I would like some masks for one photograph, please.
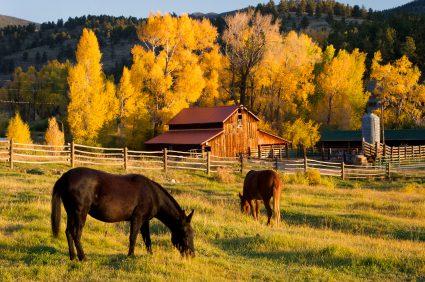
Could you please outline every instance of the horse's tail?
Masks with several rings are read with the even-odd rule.
[[[56,239],[57,238],[59,231],[61,216],[61,207],[60,186],[60,180],[58,180],[55,184],[53,189],[52,198],[52,206],[51,219],[51,223],[53,235]]]
[[[273,181],[274,182],[273,193],[273,210],[275,222],[275,226],[278,227],[279,227],[280,219],[280,208],[281,188],[281,181],[279,181],[280,179],[278,175],[276,175]]]

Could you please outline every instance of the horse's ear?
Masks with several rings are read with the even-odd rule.
[[[239,196],[242,200],[243,196],[239,190]]]
[[[186,220],[186,217],[185,212],[183,209],[180,213],[180,218],[179,218],[182,223]]]
[[[190,223],[193,215],[194,213],[194,208],[191,213],[187,216],[186,221],[188,223]]]

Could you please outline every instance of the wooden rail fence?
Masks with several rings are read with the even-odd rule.
[[[32,164],[66,164],[72,167],[79,165],[99,165],[123,167],[126,171],[130,169],[153,170],[162,170],[166,172],[172,169],[203,171],[208,174],[216,172],[219,167],[233,171],[244,173],[250,170],[262,170],[269,169],[282,171],[287,174],[293,174],[299,171],[304,172],[310,169],[318,170],[321,175],[340,177],[344,179],[375,179],[393,177],[425,177],[425,159],[422,155],[425,151],[425,146],[411,149],[415,157],[406,157],[410,154],[401,154],[388,156],[384,158],[378,158],[375,165],[362,166],[358,165],[348,165],[343,162],[334,162],[311,159],[305,153],[303,158],[292,159],[264,158],[240,155],[240,157],[220,157],[211,155],[210,152],[199,153],[175,151],[165,149],[161,151],[136,151],[125,148],[101,148],[72,143],[59,146],[14,143],[13,139],[9,141],[0,141],[0,161],[7,161],[12,169],[15,163]]]

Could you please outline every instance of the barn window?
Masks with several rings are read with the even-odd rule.
[[[173,150],[173,146],[171,144],[169,147],[169,150]]]
[[[239,127],[243,126],[242,117],[242,111],[240,108],[238,111],[238,127]]]
[[[376,102],[370,102],[369,105],[369,107],[376,107]]]

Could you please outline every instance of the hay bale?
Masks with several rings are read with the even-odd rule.
[[[367,166],[368,160],[367,162],[367,158],[363,155],[356,155],[354,159],[353,164],[356,165]]]

